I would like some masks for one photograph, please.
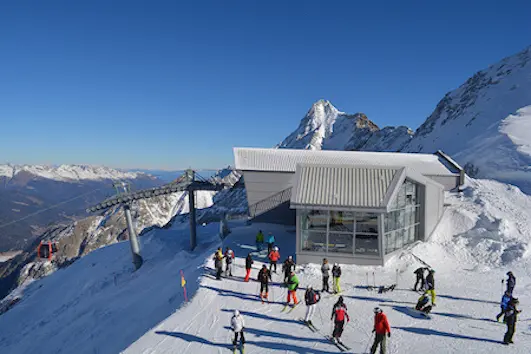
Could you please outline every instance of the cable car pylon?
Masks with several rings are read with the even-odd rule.
[[[158,196],[170,194],[178,192],[188,192],[189,199],[190,221],[190,249],[194,250],[197,244],[196,227],[195,191],[203,190],[208,191],[219,191],[225,188],[224,184],[208,181],[203,178],[196,179],[197,175],[192,169],[187,169],[183,175],[171,183],[158,187],[140,190],[134,192],[130,191],[129,184],[122,182],[117,182],[113,185],[117,192],[116,196],[109,198],[94,206],[86,209],[87,213],[106,210],[112,207],[119,206],[123,206],[128,230],[133,262],[137,270],[142,266],[143,262],[136,232],[133,223],[133,219],[131,215],[131,209],[133,202]]]

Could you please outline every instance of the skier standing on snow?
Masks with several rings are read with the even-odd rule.
[[[247,282],[249,281],[251,269],[254,262],[252,259],[251,254],[250,252],[246,258],[246,266],[245,264],[246,270],[246,275],[244,281]]]
[[[331,319],[334,321],[334,329],[332,335],[332,342],[336,342],[341,344],[340,338],[342,334],[344,328],[345,322],[345,317],[348,323],[350,321],[349,316],[347,312],[347,308],[343,301],[343,297],[341,295],[333,308]]]
[[[297,290],[299,285],[299,281],[297,277],[293,271],[290,274],[288,282],[287,305],[289,305],[291,300],[291,297],[293,297],[294,306],[298,304],[298,302],[296,294],[296,290]]]
[[[256,247],[258,252],[260,252],[262,249],[264,241],[264,236],[261,230],[260,229],[256,237]]]
[[[420,286],[419,290],[424,290],[425,286],[425,284],[424,271],[428,269],[424,267],[420,267],[414,271],[414,274],[416,274],[416,282],[413,289],[418,292],[417,287],[419,284],[420,282]]]
[[[226,250],[224,256],[226,263],[226,271],[225,269],[226,276],[232,276],[232,264],[235,257],[234,252],[228,247],[226,247]]]
[[[505,312],[504,322],[505,322],[507,326],[507,330],[504,337],[504,344],[508,345],[513,343],[512,339],[515,331],[515,327],[517,320],[518,313],[522,312],[516,308],[519,303],[518,298],[512,298],[509,303]]]
[[[319,293],[312,288],[312,286],[308,286],[308,287],[305,293],[305,301],[307,308],[307,310],[305,318],[305,324],[313,325],[311,321],[311,319],[315,311],[316,304],[320,301],[321,297]]]
[[[221,280],[221,275],[223,267],[223,256],[221,247],[219,247],[215,254],[213,258],[214,260],[216,271],[216,278],[217,280]]]
[[[262,268],[259,272],[257,278],[257,279],[260,283],[260,297],[262,301],[267,300],[268,300],[268,285],[270,280],[272,280],[270,271],[267,269],[267,265],[263,264]]]
[[[507,309],[509,303],[512,298],[511,293],[510,295],[509,291],[506,291],[503,296],[501,300],[500,306],[501,308],[501,312],[496,316],[496,320],[499,321],[500,317],[504,315],[504,314]]]
[[[275,238],[270,231],[268,234],[267,244],[268,242],[268,255],[272,250],[275,242]]]
[[[430,268],[428,276],[426,278],[426,289],[425,293],[431,295],[431,301],[433,306],[436,306],[435,299],[436,301],[435,283],[434,276],[435,270]]]
[[[231,319],[231,327],[234,332],[234,338],[233,342],[234,348],[235,351],[238,344],[238,336],[240,336],[240,342],[242,347],[244,346],[245,342],[244,333],[245,323],[243,317],[238,310],[234,310],[234,313],[232,318]]]
[[[375,337],[374,342],[371,348],[371,354],[375,354],[379,344],[380,348],[380,354],[386,354],[386,334],[389,338],[391,335],[390,330],[390,326],[386,316],[380,308],[377,307],[373,309],[375,314],[374,321],[374,327],[373,332],[375,332]]]
[[[286,283],[287,285],[291,272],[295,270],[295,264],[291,255],[285,261],[282,268],[284,273],[284,283]]]
[[[506,275],[508,276],[507,283],[507,291],[512,295],[516,283],[516,279],[511,271],[508,271]]]
[[[341,270],[340,266],[336,263],[334,263],[334,265],[332,269],[333,283],[333,289],[335,294],[337,294],[341,292],[340,284]]]
[[[274,247],[272,251],[268,254],[269,262],[270,260],[270,269],[269,267],[270,273],[274,267],[274,273],[277,273],[277,263],[280,258],[279,250],[278,247]]]
[[[330,267],[326,258],[324,258],[323,261],[322,268],[321,266],[322,276],[322,292],[330,292],[329,287],[329,283]]]

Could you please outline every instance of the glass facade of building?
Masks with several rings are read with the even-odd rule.
[[[369,255],[379,255],[378,230],[378,214],[341,211],[301,210],[299,214],[299,218],[301,239],[301,251],[322,252],[331,254],[346,255],[362,254]]]
[[[384,226],[385,230],[384,237],[385,254],[390,253],[416,241],[419,237],[420,219],[420,208],[419,185],[407,179],[400,188],[398,195],[392,203],[390,212],[384,215]]]
[[[382,253],[388,254],[418,240],[420,225],[420,200],[419,195],[420,185],[407,179],[400,187],[397,197],[392,202],[390,211],[383,214],[345,211],[309,210],[299,210],[299,230],[301,238],[300,251],[342,256],[366,255],[379,256],[379,233],[383,236],[384,249]],[[379,231],[379,214],[384,218],[384,229]]]

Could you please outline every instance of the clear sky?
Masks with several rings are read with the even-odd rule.
[[[313,102],[322,98],[330,100],[338,109],[350,113],[363,112],[378,125],[407,125],[415,129],[423,122],[446,92],[455,88],[477,71],[531,44],[531,1],[307,1],[180,1],[22,0],[0,2],[0,162],[23,163],[82,163],[127,168],[179,169],[188,167],[217,168],[233,162],[232,146],[272,147],[294,130]]]

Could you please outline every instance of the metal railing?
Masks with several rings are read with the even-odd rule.
[[[256,203],[250,206],[249,207],[249,214],[251,218],[253,218],[273,209],[278,206],[290,200],[291,199],[292,187],[286,189],[279,192]]]

